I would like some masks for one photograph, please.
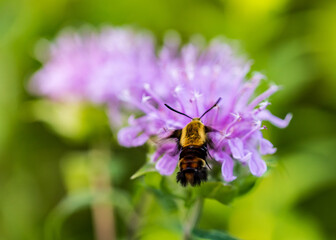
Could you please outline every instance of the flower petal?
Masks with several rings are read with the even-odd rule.
[[[250,152],[244,149],[244,145],[242,140],[239,138],[233,138],[235,139],[228,140],[228,142],[232,155],[234,158],[239,160],[242,162],[247,162],[250,158]]]
[[[222,151],[218,151],[210,150],[211,153],[210,153],[214,158],[217,161],[222,163],[221,172],[222,170],[222,175],[224,179],[226,182],[230,182],[236,179],[237,177],[233,175],[234,162],[232,158],[226,153]]]
[[[253,94],[255,90],[259,84],[261,79],[267,78],[265,76],[260,73],[254,73],[254,74],[250,81],[246,82],[244,85],[240,94],[240,96],[236,105],[236,109],[234,110],[240,110],[244,108]]]
[[[162,144],[156,151],[152,156],[151,159],[152,162],[156,162],[161,156],[161,155],[165,153],[169,154],[175,151],[177,147],[177,144],[173,142],[167,142],[169,143]]]
[[[243,158],[244,153],[243,148],[243,143],[239,138],[235,138],[231,140],[228,140],[228,143],[231,151],[234,158],[239,159]]]
[[[260,146],[260,152],[262,155],[269,154],[273,154],[275,153],[277,149],[273,147],[273,144],[269,141],[267,139],[261,138],[259,142]]]
[[[224,153],[223,154],[223,161],[221,169],[223,177],[226,182],[230,182],[236,179],[237,177],[233,175],[233,173],[234,163],[232,159],[228,154]]]
[[[161,175],[171,175],[174,171],[176,167],[178,161],[178,157],[177,156],[173,156],[169,154],[165,154],[158,162],[156,165],[156,169],[158,170]]]
[[[239,160],[241,161],[239,162],[245,163],[249,161],[250,161],[252,154],[252,153],[246,150],[244,152],[245,154],[243,158]]]
[[[255,151],[253,151],[252,156],[250,160],[248,165],[249,165],[250,172],[254,175],[259,177],[263,175],[266,171],[267,169],[266,163],[261,159],[259,154]]]
[[[120,130],[118,134],[118,140],[120,144],[127,147],[131,147],[140,146],[144,144],[149,138],[149,136],[144,133],[142,133],[142,129],[136,126],[130,126],[132,127],[127,127]]]
[[[263,93],[256,97],[248,106],[249,109],[253,109],[254,108],[261,102],[270,96],[277,91],[278,91],[279,87],[275,85],[272,85],[270,88]]]
[[[262,111],[256,116],[258,116],[260,120],[265,120],[270,122],[274,125],[280,128],[284,128],[287,127],[292,118],[292,114],[290,114],[290,113],[286,115],[285,119],[281,119],[277,117],[270,113],[270,111],[266,110]]]

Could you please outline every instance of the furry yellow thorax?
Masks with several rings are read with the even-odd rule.
[[[191,122],[186,125],[182,130],[180,141],[180,146],[184,147],[192,145],[197,146],[201,146],[206,143],[206,139],[205,126],[204,125],[199,118],[193,118]]]

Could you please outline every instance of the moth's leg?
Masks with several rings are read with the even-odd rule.
[[[205,159],[204,160],[208,168],[211,170],[211,168],[209,164],[208,163],[206,157],[207,159],[207,156],[210,156],[211,159],[213,159],[210,154],[208,150],[207,143],[202,146],[203,151],[207,154],[206,155]]]

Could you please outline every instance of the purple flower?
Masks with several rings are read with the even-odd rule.
[[[120,102],[118,96],[127,89],[130,90],[145,79],[151,79],[155,78],[157,71],[155,51],[153,39],[150,34],[142,32],[137,32],[129,28],[104,28],[100,32],[84,31],[80,33],[70,32],[64,32],[51,44],[47,50],[46,60],[42,68],[33,76],[30,88],[34,93],[48,97],[55,100],[67,101],[78,100],[82,100],[100,104],[108,104],[110,113],[113,117],[112,122],[115,122],[119,115],[119,108]]]
[[[206,48],[194,42],[181,47],[177,38],[168,38],[157,58],[153,39],[150,34],[137,32],[127,28],[106,28],[97,33],[90,31],[79,33],[68,32],[61,34],[49,48],[44,66],[32,77],[31,88],[33,92],[57,100],[68,101],[73,99],[108,105],[111,122],[114,126],[120,117],[120,104],[134,111],[141,111],[142,115],[136,118],[132,115],[129,119],[129,126],[120,130],[118,137],[120,143],[127,147],[143,145],[151,138],[163,138],[174,130],[184,128],[190,120],[166,108],[165,103],[192,117],[198,117],[221,97],[221,103],[201,119],[206,126],[214,128],[218,132],[209,133],[208,137],[214,142],[214,148],[209,152],[222,166],[222,173],[225,181],[233,181],[236,177],[233,173],[234,165],[240,163],[248,166],[252,175],[261,176],[267,169],[261,155],[276,153],[272,143],[262,137],[263,121],[268,121],[280,128],[286,127],[291,119],[291,114],[287,115],[284,120],[274,116],[266,109],[269,104],[267,98],[279,89],[274,85],[258,96],[253,95],[263,77],[260,73],[254,73],[250,80],[246,76],[250,70],[251,63],[235,56],[233,50],[220,39],[215,39]],[[166,142],[159,145],[152,157],[160,174],[168,175],[174,172],[179,158],[175,154],[176,143]]]
[[[208,137],[214,142],[215,148],[210,150],[210,154],[222,165],[222,174],[225,181],[233,181],[236,177],[233,173],[234,165],[239,163],[248,166],[252,175],[261,176],[267,169],[266,163],[262,159],[262,155],[273,154],[276,150],[270,142],[262,137],[262,130],[266,128],[262,124],[263,120],[268,121],[278,127],[283,128],[287,126],[292,117],[289,113],[284,120],[274,116],[266,109],[269,103],[266,99],[279,89],[276,85],[272,85],[264,92],[258,96],[253,95],[264,75],[255,72],[249,80],[246,76],[250,69],[251,63],[235,56],[232,48],[224,43],[219,39],[214,39],[206,48],[202,48],[199,44],[191,43],[180,48],[177,41],[167,41],[158,57],[159,71],[157,78],[147,78],[143,85],[139,85],[138,91],[135,95],[130,91],[123,93],[122,100],[136,107],[143,112],[142,116],[135,119],[132,115],[129,120],[129,126],[121,130],[118,135],[119,141],[123,146],[138,146],[143,144],[152,137],[162,138],[169,135],[173,130],[184,128],[190,120],[166,108],[163,104],[167,104],[192,117],[198,117],[211,106],[221,97],[221,103],[201,119],[204,124],[218,130],[218,132],[208,133]],[[157,170],[164,175],[171,175],[177,166],[178,156],[174,156],[176,145],[169,142],[163,142],[157,149],[152,158],[156,165]]]

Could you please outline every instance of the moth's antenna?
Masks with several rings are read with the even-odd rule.
[[[191,119],[194,119],[189,116],[174,109],[168,105],[166,104],[164,104],[167,108],[177,113],[185,116]]]
[[[206,111],[204,112],[200,118],[200,119],[211,110],[218,105],[218,104],[221,100],[221,96],[214,105]]]

